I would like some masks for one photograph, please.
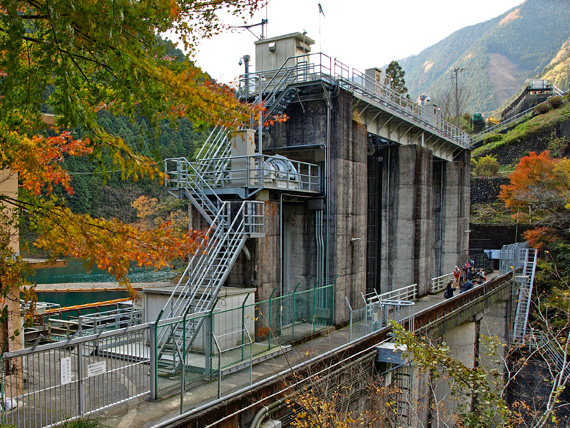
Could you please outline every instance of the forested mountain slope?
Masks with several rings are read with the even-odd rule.
[[[555,84],[564,89],[568,89],[568,70],[564,69],[568,56],[570,32],[570,2],[558,0],[526,0],[525,2],[502,15],[485,22],[459,30],[445,39],[416,55],[399,61],[406,73],[405,79],[413,99],[423,93],[427,94],[436,100],[440,100],[454,88],[453,69],[459,69],[459,88],[468,95],[462,112],[490,112],[500,106],[504,100],[516,93],[528,78],[541,77],[545,74],[545,67],[548,72],[545,76],[549,78],[556,74]],[[478,7],[475,2],[465,7]]]

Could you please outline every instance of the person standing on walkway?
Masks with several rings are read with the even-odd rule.
[[[459,283],[461,275],[461,271],[459,267],[457,266],[455,266],[455,268],[453,272],[454,278],[453,288],[458,289],[459,287]]]

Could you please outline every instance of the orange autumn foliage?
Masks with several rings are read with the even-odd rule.
[[[538,227],[524,234],[530,245],[536,248],[540,248],[545,244],[554,242],[566,235],[570,222],[570,160],[551,158],[547,150],[537,155],[534,151],[522,158],[510,177],[510,184],[501,186],[499,198],[503,200],[507,207],[517,210],[514,216],[518,215],[518,209],[528,210],[532,212],[533,220],[537,223]]]

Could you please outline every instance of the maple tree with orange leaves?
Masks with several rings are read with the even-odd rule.
[[[501,186],[500,198],[505,202],[506,207],[513,209],[519,217],[519,221],[528,221],[529,211],[533,221],[538,226],[533,230],[526,232],[524,236],[532,247],[539,248],[548,243],[567,239],[570,235],[569,231],[570,225],[570,160],[564,159],[551,158],[547,150],[537,155],[534,151],[522,158],[510,177],[510,184]]]
[[[175,34],[190,54],[195,50],[197,42],[226,28],[219,16],[218,11],[226,11],[243,20],[261,6],[262,0],[176,0],[154,1],[104,0],[0,0],[0,170],[19,177],[19,195],[0,195],[0,283],[5,297],[10,283],[21,287],[25,280],[25,262],[9,245],[12,234],[23,214],[38,236],[36,245],[54,257],[65,256],[78,257],[113,274],[120,283],[130,289],[128,270],[131,263],[154,269],[170,265],[176,258],[184,258],[197,249],[197,244],[206,235],[183,226],[180,219],[167,218],[157,221],[126,224],[117,219],[102,219],[72,212],[54,189],[60,185],[67,194],[73,194],[73,179],[61,164],[65,159],[75,156],[86,156],[98,163],[100,172],[104,177],[112,170],[120,170],[123,179],[160,178],[161,174],[155,161],[136,152],[120,136],[109,134],[97,123],[97,113],[103,109],[129,118],[146,117],[155,127],[164,119],[188,118],[197,128],[218,124],[235,129],[256,114],[252,108],[236,99],[232,89],[215,82],[189,59],[175,58],[168,54],[172,45],[159,38],[165,34]],[[44,112],[53,113],[53,125],[47,126],[42,118]]]

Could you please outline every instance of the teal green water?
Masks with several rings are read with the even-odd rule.
[[[115,278],[106,272],[94,267],[88,271],[81,260],[68,260],[68,266],[63,268],[38,269],[32,281],[38,284],[73,283],[113,282],[115,282]],[[145,270],[145,269],[135,267],[131,269],[130,276],[131,283],[152,282],[166,281],[170,279],[174,276],[173,272],[169,269],[165,269],[158,271]]]
[[[95,267],[89,271],[80,260],[68,260],[68,266],[63,268],[54,268],[37,270],[36,275],[29,279],[37,284],[54,284],[77,283],[85,283],[87,289],[89,283],[102,282],[116,282],[113,276]],[[87,291],[85,292],[37,292],[38,301],[43,302],[56,303],[64,307],[72,306],[89,303],[94,303],[128,297],[127,291]],[[170,280],[174,275],[170,269],[166,269],[159,271],[151,271],[138,268],[132,268],[130,275],[130,279],[132,283],[143,283],[165,281]]]

